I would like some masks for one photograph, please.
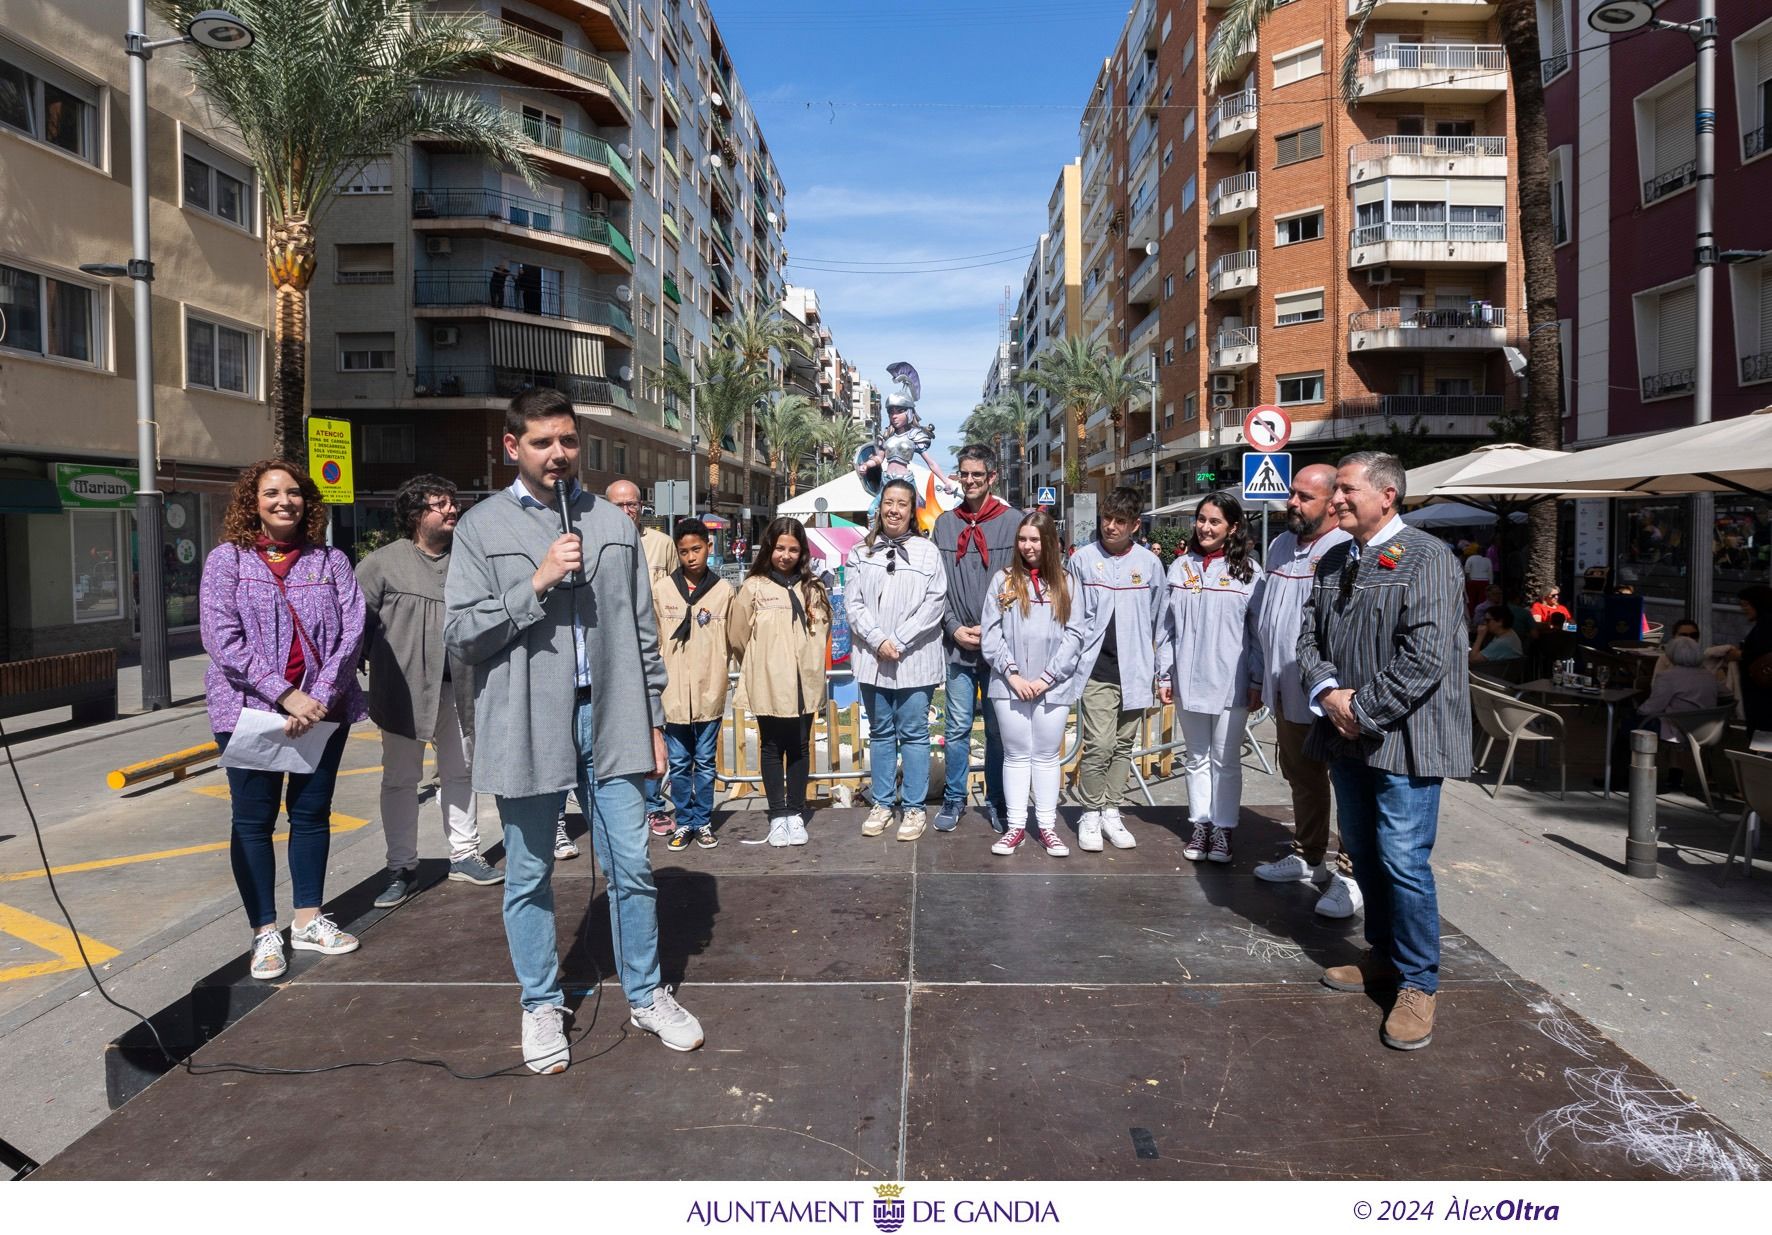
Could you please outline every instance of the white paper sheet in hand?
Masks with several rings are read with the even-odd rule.
[[[224,767],[292,773],[313,773],[317,768],[326,745],[338,727],[336,722],[318,722],[302,735],[292,738],[284,733],[285,715],[243,707],[231,739],[219,762]]]

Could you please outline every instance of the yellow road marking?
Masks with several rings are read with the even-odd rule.
[[[0,904],[0,934],[10,935],[53,955],[57,959],[41,962],[0,965],[0,983],[83,968],[78,945],[83,945],[88,958],[95,966],[119,956],[119,950],[83,934],[77,938],[65,927],[4,904]]]
[[[111,868],[196,854],[226,851],[231,842],[223,841],[207,844],[77,863],[51,868],[55,875]],[[348,833],[368,825],[369,820],[333,812],[330,818],[330,831],[334,834]],[[42,869],[0,874],[0,883],[18,882],[46,877]],[[207,787],[194,790],[209,796],[227,797],[226,787]],[[285,831],[274,834],[273,842],[286,842],[289,834]],[[212,793],[212,788],[220,788],[219,795]]]

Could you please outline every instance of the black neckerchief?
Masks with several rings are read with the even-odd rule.
[[[804,630],[810,635],[810,622],[798,591],[798,585],[801,581],[798,575],[791,575],[771,568],[768,572],[768,577],[777,584],[787,590],[791,602],[793,619],[801,624]]]
[[[695,614],[694,607],[708,592],[719,577],[711,570],[705,570],[701,581],[692,588],[688,583],[684,570],[680,567],[670,575],[686,604],[685,616],[671,636],[673,643],[686,644],[690,638]]]

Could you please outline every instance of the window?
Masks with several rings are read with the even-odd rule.
[[[618,442],[613,444],[612,454],[615,474],[626,475],[628,470],[627,463],[627,447],[625,443]]]
[[[1277,295],[1275,299],[1276,326],[1284,326],[1324,320],[1324,291],[1320,289]]]
[[[1740,380],[1743,385],[1772,380],[1772,259],[1755,263],[1732,266],[1729,270],[1733,287],[1737,341],[1737,353],[1740,358]]]
[[[1570,237],[1568,213],[1570,182],[1571,147],[1563,146],[1549,151],[1551,209],[1551,220],[1554,245],[1568,244]]]
[[[1772,121],[1772,21],[1735,41],[1733,51],[1739,117],[1742,134],[1742,157],[1744,161],[1764,154],[1772,144],[1768,139]]]
[[[394,368],[394,334],[388,333],[342,333],[338,335],[339,355],[340,372],[391,372]]]
[[[101,364],[100,343],[103,336],[97,316],[102,302],[99,289],[16,266],[0,264],[0,312],[4,313],[6,332],[0,340],[0,349],[81,362],[96,365]]]
[[[1173,227],[1174,221],[1174,207],[1171,205],[1164,208],[1161,233],[1166,236]],[[1185,203],[1183,208],[1185,209],[1192,203]],[[1190,177],[1189,185],[1193,183]]]
[[[1198,418],[1198,394],[1190,392],[1183,397],[1183,414],[1184,422],[1190,425],[1195,424]]]
[[[337,191],[342,195],[369,195],[390,194],[393,190],[393,161],[390,155],[380,155],[370,159],[359,169],[340,180]]]
[[[1173,157],[1174,142],[1167,142],[1163,147],[1161,159],[1161,168],[1166,171],[1171,164]],[[1183,141],[1191,130],[1184,127]]]
[[[1163,366],[1168,366],[1174,363],[1174,341],[1172,340],[1166,340],[1164,344],[1161,362]]]
[[[1312,46],[1273,57],[1273,86],[1278,87],[1321,74],[1323,70],[1323,46],[1320,42]]]
[[[1324,233],[1324,212],[1319,209],[1313,211],[1276,220],[1275,246],[1279,247],[1322,238]]]
[[[88,163],[99,164],[98,119],[99,88],[64,73],[11,44],[0,42],[0,124]]]
[[[1181,200],[1181,207],[1184,212],[1194,207],[1197,199],[1197,176],[1190,175],[1182,187]]]
[[[376,244],[340,244],[335,247],[335,281],[340,284],[389,284],[393,282],[394,260],[392,243]]]
[[[1196,40],[1195,36],[1190,36],[1184,44],[1182,55],[1181,66],[1184,71],[1193,61],[1196,53]]]
[[[362,425],[362,449],[364,463],[407,464],[416,462],[416,433],[413,425],[381,424]]]
[[[1195,132],[1195,115],[1194,110],[1190,108],[1183,116],[1182,139],[1185,143]]]
[[[188,388],[204,388],[256,397],[257,379],[257,334],[189,314],[186,318],[186,364],[185,383]]]
[[[1641,396],[1645,401],[1691,394],[1694,387],[1697,346],[1696,335],[1697,296],[1694,284],[1689,281],[1683,284],[1636,294],[1633,301]]]
[[[1691,69],[1682,78],[1636,100],[1635,111],[1639,168],[1645,205],[1661,200],[1696,182],[1695,97]]]
[[[1198,323],[1191,322],[1184,325],[1183,344],[1183,353],[1191,353],[1196,349],[1198,338]]]
[[[1197,271],[1197,250],[1190,250],[1184,259],[1184,281],[1190,281],[1194,278]]]
[[[1543,82],[1548,83],[1566,72],[1570,66],[1570,15],[1567,0],[1537,0],[1537,24],[1540,32],[1541,74]]]
[[[1323,402],[1323,372],[1280,376],[1277,380],[1277,402],[1283,406]]]
[[[1165,301],[1173,297],[1174,291],[1174,283],[1173,274],[1169,274],[1164,276],[1162,287],[1164,292],[1162,294]]]
[[[1298,131],[1278,136],[1276,140],[1275,161],[1277,167],[1321,157],[1323,153],[1322,140],[1322,125],[1318,125]]]
[[[188,131],[183,132],[183,200],[185,205],[251,231],[255,222],[251,171],[245,164],[211,147]]]
[[[583,441],[583,447],[587,469],[593,471],[604,471],[604,442],[602,438],[593,436],[586,436]]]
[[[70,544],[73,561],[74,618],[77,623],[123,617],[122,556],[118,514],[112,511],[73,510],[69,512]]]

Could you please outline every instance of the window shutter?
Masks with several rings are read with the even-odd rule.
[[[1759,295],[1759,311],[1758,315],[1760,350],[1764,352],[1772,351],[1772,265],[1761,267]]]
[[[1688,82],[1657,99],[1655,104],[1654,169],[1657,176],[1673,171],[1693,161],[1696,155],[1694,90],[1692,83]]]
[[[1544,74],[1547,78],[1560,74],[1567,66],[1568,42],[1568,16],[1564,0],[1549,0],[1545,7],[1545,20],[1541,32],[1544,36],[1546,59]]]
[[[1320,125],[1303,131],[1298,135],[1299,141],[1299,152],[1298,156],[1301,160],[1319,157],[1323,154],[1322,141],[1322,129]]]
[[[1696,289],[1688,286],[1663,293],[1660,298],[1658,318],[1658,370],[1664,374],[1694,367],[1696,359]]]

